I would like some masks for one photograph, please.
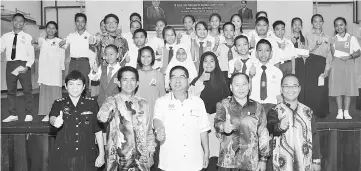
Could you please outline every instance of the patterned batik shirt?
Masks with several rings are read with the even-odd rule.
[[[266,129],[267,123],[266,116],[262,105],[256,101],[250,100],[243,106],[236,101],[234,97],[229,97],[217,103],[217,107],[214,125],[221,142],[220,152],[218,162],[218,166],[225,168],[234,168],[248,170],[256,170],[259,161],[266,162],[269,155],[269,134],[267,128]],[[235,128],[229,135],[223,132],[223,124],[226,120],[226,107],[228,113],[230,116],[230,122]]]
[[[134,95],[129,102],[122,99],[121,94],[118,94],[111,97],[108,97],[101,107],[97,119],[104,123],[108,121],[107,132],[107,149],[108,154],[107,159],[107,171],[122,171],[135,170],[148,171],[153,164],[153,154],[155,150],[155,139],[151,125],[152,118],[150,118],[149,107],[147,101]]]

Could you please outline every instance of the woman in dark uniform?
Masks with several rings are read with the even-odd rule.
[[[50,155],[50,171],[95,171],[104,164],[104,148],[101,129],[96,117],[99,109],[97,103],[94,99],[85,97],[81,95],[85,87],[85,78],[79,71],[75,70],[67,75],[65,79],[66,86],[69,96],[54,101],[50,114],[50,124],[55,127],[57,133],[55,143]],[[97,140],[97,146],[93,140]],[[98,153],[97,147],[100,148]]]

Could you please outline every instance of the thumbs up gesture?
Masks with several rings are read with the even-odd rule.
[[[59,42],[59,47],[61,47],[65,45],[66,43],[66,39],[63,39],[63,40]]]
[[[279,125],[282,130],[286,131],[289,127],[290,124],[289,119],[290,115],[292,115],[292,111],[283,103],[281,103],[280,106],[281,108],[285,109],[284,115],[280,120],[280,125]]]
[[[63,113],[61,110],[59,116],[57,116],[53,124],[54,127],[59,128],[63,125],[64,120],[63,119]]]
[[[228,110],[225,106],[226,114],[226,120],[223,124],[223,128],[225,133],[229,134],[230,133],[234,130],[234,126],[232,125],[230,120],[231,118],[230,113],[229,115]]]
[[[164,141],[166,136],[165,134],[165,130],[163,126],[162,128],[157,129],[156,132],[156,139],[160,142]]]

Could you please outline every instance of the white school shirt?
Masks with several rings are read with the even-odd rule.
[[[244,66],[243,65],[243,61],[242,63],[240,55],[237,54],[233,59],[228,62],[229,68],[228,75],[229,79],[235,71],[235,63],[238,59],[240,61],[242,65],[241,69],[241,71]],[[248,75],[249,75],[250,67],[251,69],[252,65],[256,65],[255,66],[257,65],[259,61],[256,59],[252,59],[248,54],[248,59],[246,63],[246,68],[247,66],[246,73]]]
[[[16,53],[15,59],[13,60],[11,58],[12,49],[14,37],[15,37],[15,33],[13,31],[6,33],[0,38],[1,40],[1,53],[5,51],[6,49],[6,61],[16,61],[16,60],[27,61],[26,66],[30,68],[33,64],[35,59],[35,55],[34,48],[31,43],[32,39],[32,36],[22,31],[19,32],[17,36]]]
[[[137,46],[134,44],[133,38],[133,34],[130,32],[126,32],[128,33],[123,33],[122,35],[127,41],[129,49]]]
[[[227,43],[223,43],[219,45],[217,49],[217,53],[216,53],[218,57],[217,56],[219,63],[220,69],[223,71],[229,71],[228,60],[228,53],[229,49],[227,45],[225,44]],[[233,45],[231,49],[232,53],[232,58],[233,56],[232,60],[237,54],[237,53],[234,48],[234,46]]]
[[[65,50],[70,44],[70,57],[76,58],[85,57],[89,57],[89,37],[92,36],[90,33],[85,30],[81,36],[78,32],[78,31],[69,34],[66,38],[66,43],[64,46]]]
[[[154,119],[159,119],[164,123],[166,137],[164,143],[160,145],[159,162],[159,168],[168,171],[192,171],[201,170],[203,166],[203,158],[204,152],[201,143],[201,133],[209,131],[211,128],[208,119],[208,115],[205,108],[204,102],[198,97],[190,95],[187,99],[182,102],[176,100],[172,92],[171,92],[159,98],[155,101],[154,114]]]
[[[153,50],[156,56],[155,56],[157,60],[157,58],[161,58],[161,57],[159,54],[157,57],[156,53],[158,52],[156,52],[158,48],[163,48],[165,46],[164,39],[156,37],[157,36],[155,36],[150,39],[149,38],[148,44]],[[154,69],[161,68],[162,66],[162,61],[155,60],[154,65],[151,67]]]
[[[92,69],[88,75],[89,79],[89,80],[96,81],[100,80],[102,74],[102,70],[101,66],[99,66],[96,73],[94,74],[93,75],[93,71]],[[119,62],[117,62],[113,67],[112,65],[113,69],[111,74],[112,78],[114,75],[121,67]],[[110,71],[109,68],[110,67],[112,66],[108,65],[107,66],[107,73],[108,71],[107,75],[108,75]]]
[[[356,37],[353,36],[351,37],[350,42],[350,50],[349,54],[343,54],[342,52],[340,53],[335,53],[334,56],[339,58],[340,57],[349,55],[359,50],[361,50],[361,49],[360,45]],[[351,35],[347,33],[346,33],[344,37],[339,36],[338,34],[335,36],[337,40],[335,41],[347,41],[349,35],[350,37]],[[335,48],[335,44],[333,44],[334,49]]]
[[[62,86],[62,70],[65,70],[65,51],[64,49],[59,47],[59,43],[62,39],[55,37],[57,38],[49,39],[40,38],[39,37],[38,42],[40,48],[39,63],[39,72],[38,82],[39,84],[43,84],[51,86]]]
[[[276,44],[275,47],[272,48],[274,54],[273,55],[272,60],[271,58],[272,63],[276,64],[277,63],[282,63],[285,61],[293,59],[291,58],[297,56],[296,51],[294,47],[294,44],[289,39],[285,38],[281,39],[275,36],[274,38],[273,36],[273,42],[277,43]],[[285,49],[283,49],[279,48],[278,43],[283,43],[281,42],[285,42]]]
[[[259,62],[256,66],[256,73],[254,77],[252,79],[252,88],[250,98],[251,99],[263,104],[267,103],[276,104],[277,104],[277,96],[280,95],[281,87],[281,80],[283,76],[283,74],[281,70],[270,63],[266,64],[267,69],[265,70],[267,78],[267,97],[265,100],[261,100],[260,97],[260,85],[261,77],[263,70],[261,67],[263,65]]]

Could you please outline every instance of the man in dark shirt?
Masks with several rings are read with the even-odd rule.
[[[272,147],[274,148],[272,151],[272,164],[274,170],[309,170],[320,171],[321,169],[319,138],[316,125],[315,118],[311,109],[298,101],[298,96],[301,89],[298,79],[294,74],[284,75],[281,81],[281,91],[284,102],[280,103],[268,112],[267,121],[267,126],[269,133],[273,135]]]
[[[101,167],[104,163],[104,148],[101,128],[97,120],[97,113],[99,109],[97,103],[94,99],[85,97],[81,95],[85,88],[85,78],[78,70],[74,70],[65,77],[66,88],[69,94],[67,97],[54,101],[50,114],[50,124],[56,128],[57,134],[54,146],[51,152],[50,159],[50,171],[94,171],[98,169],[95,167]],[[99,149],[99,154],[95,143],[95,139]]]

